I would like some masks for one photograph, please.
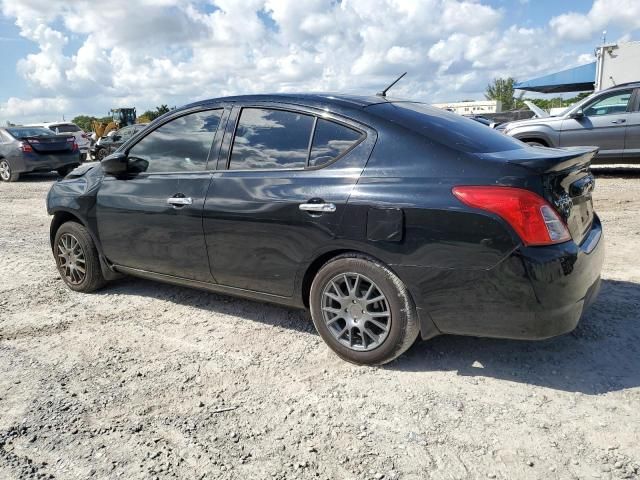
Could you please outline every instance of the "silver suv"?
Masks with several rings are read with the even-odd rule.
[[[639,110],[640,94],[640,82],[617,86],[595,93],[567,109],[559,115],[545,118],[537,118],[507,123],[499,128],[506,134],[533,145],[551,147],[582,146],[587,145],[598,146],[600,150],[594,163],[640,163],[640,114]]]

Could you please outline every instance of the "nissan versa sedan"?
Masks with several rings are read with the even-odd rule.
[[[59,135],[46,128],[38,127],[26,127],[10,127],[0,128],[0,180],[8,182],[17,181],[22,174],[33,172],[43,172],[55,170],[61,175],[65,175],[80,164],[80,154],[75,137],[71,135]]]
[[[162,116],[98,164],[83,166],[52,186],[46,203],[52,218],[50,239],[59,274],[71,289],[88,293],[123,274],[308,309],[319,335],[342,359],[361,364],[384,364],[402,354],[419,336],[426,340],[442,333],[522,339],[542,339],[572,331],[597,293],[604,253],[602,226],[591,205],[594,179],[589,169],[595,148],[543,149],[532,147],[469,119],[416,102],[391,100],[381,96],[363,97],[313,94],[224,97],[191,104]]]

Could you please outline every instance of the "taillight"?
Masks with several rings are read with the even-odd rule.
[[[21,142],[20,143],[20,150],[25,153],[29,153],[33,152],[33,148],[32,147],[28,142],[23,141]]]
[[[530,246],[556,244],[570,240],[571,236],[565,224],[557,212],[548,202],[538,195],[528,190],[513,187],[491,186],[456,186],[452,191],[454,195],[464,203],[469,206],[491,212],[501,217],[515,230],[525,245]]]
[[[78,150],[78,145],[76,141],[75,137],[69,137],[68,139],[67,137],[67,142],[72,144],[72,151],[74,151],[74,152]]]

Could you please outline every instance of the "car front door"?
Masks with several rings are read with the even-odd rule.
[[[582,108],[582,116],[578,116],[564,119],[562,125],[560,135],[560,146],[579,146],[594,145],[600,148],[598,158],[610,160],[622,159],[624,152],[626,127],[630,112],[631,100],[633,89],[607,93],[598,97]]]
[[[194,111],[177,115],[140,138],[125,149],[130,162],[140,173],[119,178],[106,176],[97,195],[96,218],[99,236],[105,256],[114,264],[124,267],[203,281],[212,281],[202,227],[202,210],[212,173],[207,168],[208,159],[224,110],[220,108]]]
[[[329,116],[318,117],[312,111],[299,107],[254,104],[235,108],[230,118],[218,165],[205,202],[203,223],[212,272],[218,284],[286,297],[292,296],[298,269],[319,250],[336,238],[346,203],[375,143],[376,135],[374,131],[351,120]]]
[[[632,107],[630,112],[627,117],[627,125],[625,135],[625,142],[624,163],[640,163],[640,89],[636,89],[632,102]]]

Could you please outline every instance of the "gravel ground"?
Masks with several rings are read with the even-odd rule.
[[[541,343],[444,336],[414,345],[404,356],[383,368],[356,367],[341,361],[325,347],[305,312],[134,279],[123,279],[90,296],[67,290],[56,273],[48,242],[48,220],[43,201],[54,176],[42,175],[14,184],[0,184],[0,443],[0,478],[131,478],[247,479],[256,478],[395,479],[518,478],[525,479],[640,478],[640,177],[599,178],[594,201],[606,229],[607,252],[602,293],[574,333]]]

